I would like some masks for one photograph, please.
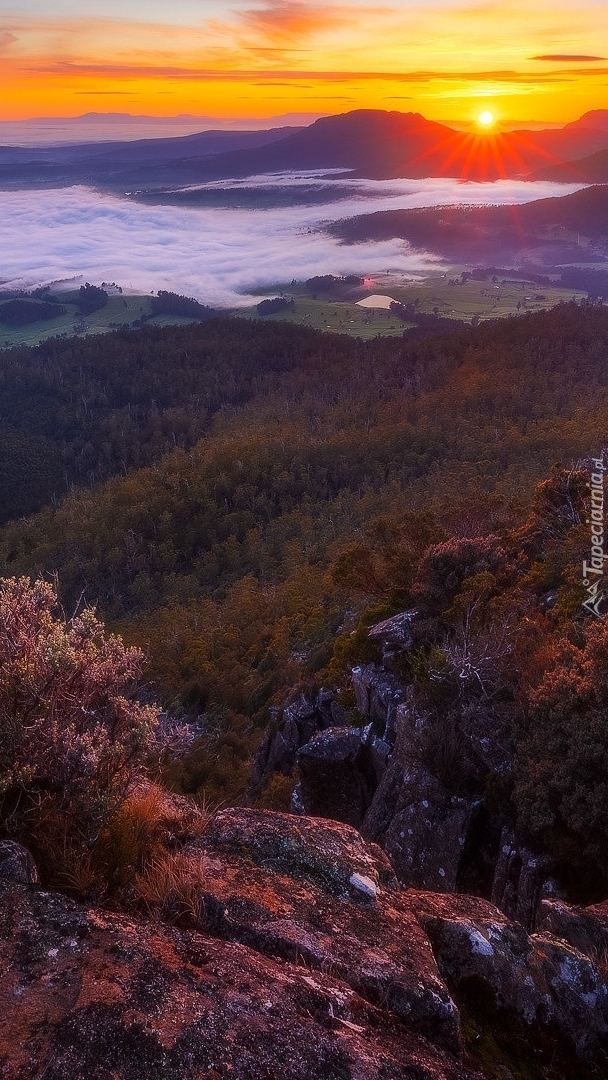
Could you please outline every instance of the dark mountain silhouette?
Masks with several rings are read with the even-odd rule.
[[[445,176],[484,181],[506,178],[526,179],[536,171],[580,159],[608,149],[608,112],[598,110],[561,129],[488,133],[459,132],[414,113],[360,110],[320,119],[308,127],[257,132],[207,132],[181,138],[43,148],[0,148],[0,183],[91,183],[104,188],[159,188],[286,170],[319,169],[342,169],[357,177],[381,178]]]
[[[77,182],[83,180],[106,182],[119,175],[129,184],[141,168],[150,180],[155,172],[175,163],[177,168],[188,168],[189,161],[201,162],[206,158],[231,152],[247,152],[285,137],[299,129],[290,127],[261,130],[232,131],[210,130],[186,136],[128,141],[105,141],[94,143],[34,147],[0,146],[0,181],[31,183],[37,181]]]
[[[608,110],[604,109],[597,109],[586,112],[579,120],[572,123],[567,127],[572,128],[578,126],[588,129],[594,129],[602,131],[608,131]]]
[[[154,138],[142,138],[131,141],[117,140],[38,147],[0,146],[0,162],[25,162],[33,160],[55,162],[85,162],[94,160],[111,163],[138,161],[160,161],[175,160],[192,156],[204,156],[238,150],[253,149],[286,137],[299,129],[294,127],[284,127],[262,130],[209,130],[185,136]]]
[[[387,112],[379,110],[358,110],[345,114],[321,118],[307,128],[299,129],[286,137],[252,150],[235,150],[201,161],[175,162],[177,170],[191,179],[197,168],[199,180],[243,176],[292,169],[343,169],[358,177],[381,178],[445,176],[487,181],[509,177],[526,178],[531,171],[555,163],[561,163],[608,148],[608,132],[574,124],[559,130],[505,132],[493,134],[460,132],[426,119],[418,113]]]

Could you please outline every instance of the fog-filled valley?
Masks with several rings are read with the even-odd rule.
[[[116,281],[126,288],[143,293],[164,288],[194,296],[203,303],[228,307],[254,302],[245,295],[250,291],[326,273],[370,275],[387,270],[420,276],[440,265],[439,256],[391,237],[346,245],[327,233],[327,226],[351,217],[399,208],[443,205],[514,204],[564,194],[563,185],[501,181],[489,185],[443,180],[411,181],[336,181],[314,176],[287,176],[242,182],[205,189],[221,204],[213,208],[143,205],[128,198],[100,194],[85,188],[0,192],[2,261],[0,276],[6,288],[30,288],[58,281]],[[271,205],[255,210],[248,202],[265,195]],[[320,204],[307,206],[307,193],[313,188]],[[286,192],[293,205],[272,207]],[[337,197],[332,197],[332,183],[340,185]],[[244,206],[233,206],[232,192]]]

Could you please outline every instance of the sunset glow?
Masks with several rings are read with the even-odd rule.
[[[470,5],[467,0],[433,0],[429,3],[359,0],[347,5],[338,0],[322,5],[315,0],[176,0],[172,5],[136,0],[127,9],[116,1],[66,0],[0,0],[0,47],[1,77],[0,120],[42,116],[75,116],[90,111],[173,116],[184,113],[210,117],[267,117],[296,112],[313,115],[367,108],[420,112],[431,120],[458,121],[491,129],[498,111],[502,127],[527,121],[568,122],[590,109],[608,106],[608,26],[597,0],[582,0],[576,9],[562,2],[511,0]],[[479,109],[480,97],[498,107]]]

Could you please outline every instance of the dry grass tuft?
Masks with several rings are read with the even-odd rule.
[[[30,846],[48,884],[88,902],[104,903],[120,911],[142,906],[156,917],[196,920],[198,916],[198,897],[203,879],[202,857],[182,854],[183,847],[202,837],[216,811],[204,799],[176,795],[151,782],[139,782],[114,811],[107,824],[93,842],[75,833],[72,821],[67,819],[58,797],[50,796],[42,797],[28,811],[29,836],[36,836],[36,844]]]
[[[79,846],[70,845],[66,842],[61,853],[56,874],[56,880],[60,888],[81,898],[94,898],[98,900],[102,898],[105,892],[105,885],[100,869],[96,864],[94,853]]]
[[[138,902],[143,905],[151,916],[192,924],[200,924],[203,916],[201,893],[204,888],[207,875],[204,858],[198,855],[179,853],[167,853],[152,861],[135,877],[134,890]]]

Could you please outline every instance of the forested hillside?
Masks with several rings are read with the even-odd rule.
[[[242,792],[250,753],[268,719],[267,709],[300,680],[323,680],[334,649],[334,635],[372,601],[387,615],[408,598],[408,572],[431,542],[450,535],[480,536],[526,519],[534,485],[557,460],[567,464],[599,452],[608,431],[608,313],[600,308],[565,305],[550,312],[411,342],[382,339],[364,343],[289,326],[225,320],[184,327],[116,334],[102,339],[48,343],[36,349],[1,354],[4,411],[4,500],[7,518],[41,505],[35,517],[6,523],[0,535],[0,574],[56,574],[66,611],[84,599],[149,654],[148,676],[164,702],[205,713],[214,744],[214,764],[190,777],[194,788],[212,772],[218,791]]]
[[[3,407],[0,419],[0,520],[7,520],[55,502],[74,486],[90,486],[110,476],[153,462],[173,447],[190,448],[207,428],[209,419],[217,410],[240,404],[264,390],[276,374],[296,364],[298,346],[291,344],[289,327],[249,328],[244,322],[219,320],[203,331],[200,326],[143,329],[139,333],[117,332],[108,336],[49,340],[36,348],[17,348],[0,353],[0,385]],[[306,342],[306,334],[295,335],[294,342]]]

